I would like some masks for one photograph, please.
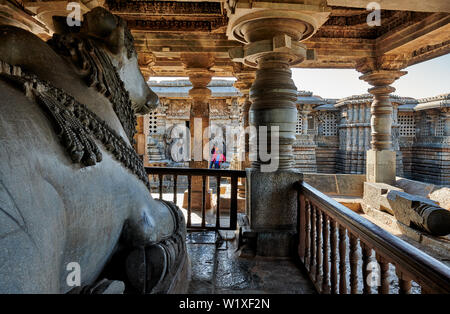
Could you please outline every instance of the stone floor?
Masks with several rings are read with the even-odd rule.
[[[192,275],[188,293],[193,294],[263,294],[267,293],[284,294],[310,294],[315,293],[314,287],[308,278],[292,260],[257,257],[253,258],[239,258],[233,232],[221,232],[219,236],[216,232],[193,232],[187,234],[187,247],[191,262]]]

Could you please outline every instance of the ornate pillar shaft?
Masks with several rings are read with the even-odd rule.
[[[234,85],[242,93],[242,97],[239,98],[239,104],[242,109],[242,125],[245,131],[247,131],[250,125],[249,118],[249,112],[251,104],[250,97],[249,99],[250,88],[255,78],[255,71],[252,69],[244,69],[244,67],[236,65],[235,74],[237,80]],[[249,132],[244,132],[244,142],[242,147],[244,151],[240,152],[241,162],[241,169],[251,168],[251,164],[249,158]]]
[[[374,86],[368,90],[374,97],[371,107],[371,149],[367,152],[366,161],[366,174],[368,182],[378,182],[390,184],[394,184],[396,180],[396,153],[393,149],[391,132],[393,121],[392,117],[393,113],[393,107],[390,101],[390,94],[396,90],[391,85],[394,81],[406,73],[405,71],[391,70],[377,70],[368,71],[359,78]]]
[[[192,86],[188,93],[192,100],[190,115],[190,121],[189,126],[191,138],[190,145],[190,155],[189,168],[208,168],[208,164],[210,159],[210,148],[208,145],[210,137],[206,130],[209,126],[209,100],[211,96],[211,91],[207,86],[212,79],[213,73],[210,69],[214,61],[211,55],[207,54],[198,53],[182,55],[182,60],[186,67],[187,73]],[[191,186],[191,208],[199,211],[202,207],[203,198],[202,193],[203,184],[202,177],[192,177]],[[206,178],[205,205],[206,210],[211,208],[211,193],[209,189],[209,178]],[[187,190],[184,194],[183,207],[187,209],[188,201]]]
[[[232,60],[257,69],[256,76],[249,93],[251,104],[249,114],[250,125],[255,127],[257,133],[251,135],[250,146],[252,168],[247,170],[247,210],[249,226],[254,234],[248,243],[257,241],[254,246],[257,255],[276,256],[287,256],[291,255],[293,237],[296,232],[296,194],[291,188],[293,183],[301,178],[301,174],[293,169],[294,160],[292,146],[295,140],[295,130],[297,119],[297,109],[295,104],[297,99],[297,90],[291,76],[290,66],[302,62],[307,56],[307,48],[299,41],[308,39],[326,20],[329,14],[324,6],[317,2],[316,8],[312,3],[306,10],[303,4],[283,2],[283,5],[290,5],[291,10],[281,10],[279,4],[267,3],[263,8],[255,10],[248,9],[248,3],[241,3],[237,0],[234,9],[229,15],[227,34],[229,38],[244,43],[244,47],[240,47],[230,50],[230,56]]]
[[[190,115],[191,149],[191,155],[190,168],[208,168],[209,151],[204,151],[203,147],[209,143],[209,136],[206,136],[205,130],[209,127],[209,99],[211,95],[211,90],[207,86],[212,78],[212,72],[207,69],[198,68],[194,69],[188,69],[189,80],[191,81],[193,87],[189,91],[189,95],[192,99]]]
[[[288,59],[283,54],[272,54],[264,58],[258,59],[258,69],[256,73],[256,77],[250,91],[250,98],[252,101],[249,114],[249,120],[251,125],[255,126],[258,131],[257,140],[258,154],[256,160],[252,161],[252,167],[255,169],[260,169],[262,165],[273,161],[263,160],[264,146],[269,150],[274,136],[273,127],[278,127],[279,154],[272,154],[279,170],[287,170],[292,169],[293,161],[293,154],[292,145],[295,140],[295,130],[297,111],[295,104],[297,97],[297,90],[291,76]],[[267,135],[261,135],[261,127],[267,127]]]

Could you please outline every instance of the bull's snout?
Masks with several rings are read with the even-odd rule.
[[[159,97],[154,92],[150,90],[149,95],[148,93],[146,105],[149,108],[155,108],[159,106]]]
[[[154,92],[149,89],[148,90],[147,97],[145,98],[145,102],[143,105],[134,107],[135,113],[139,115],[143,115],[147,114],[151,111],[159,106],[159,98]]]

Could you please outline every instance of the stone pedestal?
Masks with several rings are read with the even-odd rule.
[[[395,184],[396,178],[396,151],[385,150],[379,151],[371,149],[372,150],[367,151],[367,163],[366,174],[368,182],[377,182],[389,184]]]
[[[250,245],[254,247],[256,255],[267,256],[276,256],[285,257],[289,256],[293,253],[294,235],[296,234],[297,222],[297,192],[294,188],[294,183],[302,179],[303,175],[301,173],[292,171],[279,171],[271,173],[262,173],[254,169],[247,169],[247,186],[248,190],[247,203],[247,208],[252,209],[248,212],[249,232],[254,235]]]

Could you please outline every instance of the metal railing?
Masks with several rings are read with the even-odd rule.
[[[172,176],[173,182],[173,202],[177,204],[177,187],[178,177],[183,176],[187,176],[187,229],[194,230],[236,230],[237,226],[238,198],[238,179],[247,177],[245,171],[235,170],[223,170],[199,168],[177,168],[155,167],[145,167],[146,173],[150,175],[158,176],[159,184],[158,188],[159,192],[159,199],[163,199],[163,176]],[[192,177],[202,177],[201,206],[201,224],[192,224]],[[206,213],[207,177],[211,177],[216,178],[216,203],[215,222],[212,224],[207,224],[206,219]],[[229,226],[222,226],[220,220],[223,215],[220,210],[221,182],[221,178],[230,178],[231,187],[230,192]]]
[[[299,219],[299,237],[298,254],[318,292],[335,294],[378,293],[384,294],[391,293],[405,294],[414,292],[419,293],[450,293],[450,268],[413,246],[386,231],[322,193],[305,182],[299,182],[295,184],[298,191]]]

